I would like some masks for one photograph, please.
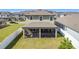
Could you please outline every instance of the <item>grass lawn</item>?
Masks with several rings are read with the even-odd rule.
[[[10,24],[10,25],[1,29],[0,30],[0,42],[4,40],[2,39],[4,39],[8,36],[13,32],[19,28],[20,27],[24,25],[22,24]]]
[[[15,43],[13,47],[11,48],[16,49],[23,49],[27,48],[28,49],[30,48],[35,49],[33,48],[38,49],[42,49],[40,48],[47,49],[45,48],[53,49],[51,48],[56,49],[59,47],[61,40],[62,42],[64,37],[62,37],[62,36],[58,34],[58,38],[28,38],[24,39],[23,36],[16,42],[17,43],[13,42]],[[61,37],[60,38],[60,36],[61,36]]]

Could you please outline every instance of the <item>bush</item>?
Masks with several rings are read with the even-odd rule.
[[[70,40],[67,39],[69,38],[65,39],[64,39],[63,43],[62,41],[59,47],[57,48],[62,49],[70,49],[74,48]]]

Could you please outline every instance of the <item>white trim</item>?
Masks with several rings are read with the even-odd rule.
[[[57,38],[57,28],[55,28],[55,38]]]
[[[41,28],[39,28],[39,38],[41,38]]]

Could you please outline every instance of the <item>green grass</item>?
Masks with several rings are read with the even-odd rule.
[[[57,39],[51,38],[31,38],[23,39],[23,38],[22,36],[20,40],[19,38],[19,40],[13,47],[14,49],[18,49],[19,47],[19,49],[23,48],[21,49],[26,48],[39,48],[39,49],[43,48],[43,49],[47,48],[51,48],[55,49],[59,47],[61,41],[63,41],[63,38],[55,38]]]
[[[24,25],[22,24],[10,24],[10,25],[1,29],[0,30],[0,43],[2,41],[8,36],[20,27]]]
[[[20,36],[21,37],[20,39],[17,39],[17,40],[15,39],[16,41],[13,42],[14,45],[10,44],[10,46],[8,48],[13,48],[13,49],[26,49],[27,48],[27,49],[30,49],[31,48],[31,49],[47,49],[48,48],[48,49],[57,49],[61,43],[61,41],[63,41],[64,37],[62,37],[61,35],[58,35],[58,36],[61,36],[61,37],[58,37],[58,38],[27,38],[25,39],[23,38],[23,36]],[[17,42],[14,44],[14,42]],[[12,46],[11,45],[12,45]],[[13,46],[13,47],[12,47]]]

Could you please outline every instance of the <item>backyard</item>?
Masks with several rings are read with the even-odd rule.
[[[15,31],[20,27],[24,25],[22,24],[9,24],[9,25],[5,27],[0,29],[0,42],[1,42],[8,36]]]
[[[57,38],[23,38],[23,33],[22,33],[15,38],[6,48],[19,49],[31,49],[29,48],[34,49],[41,49],[41,48],[45,49],[49,48],[50,49],[57,49],[63,40],[64,38],[58,31],[57,36]],[[1,29],[0,30],[0,42],[4,40],[2,39],[4,39],[8,36],[13,32],[17,30],[19,28],[25,24],[10,24],[10,25]]]
[[[53,49],[57,49],[59,46],[61,41],[63,41],[64,37],[60,34],[58,32],[58,38],[25,38],[24,40],[23,35],[21,32],[21,36],[20,34],[13,42],[10,43],[12,44],[8,44],[10,45],[6,48],[19,49],[31,49],[29,48],[34,49],[42,49],[40,48],[47,49],[45,48]]]
[[[20,48],[18,49],[29,48],[27,49],[32,48],[39,49],[43,48],[43,49],[47,48],[50,49],[48,48],[52,49],[50,48],[57,49],[60,44],[61,41],[63,41],[63,37],[61,38],[55,38],[57,39],[51,38],[31,38],[23,39],[23,38],[22,36],[20,40],[19,38],[19,40],[13,47],[13,49],[17,49]]]

